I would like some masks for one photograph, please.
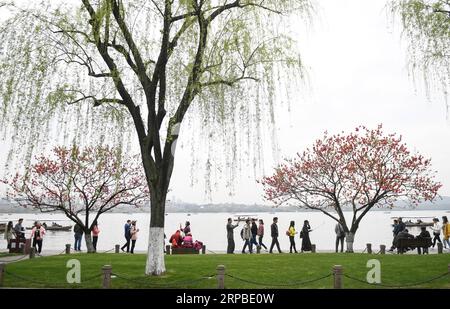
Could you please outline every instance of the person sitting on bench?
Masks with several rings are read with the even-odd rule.
[[[192,248],[194,247],[192,235],[189,231],[183,239],[182,247],[187,248]]]
[[[402,230],[404,231],[399,232],[397,236],[395,237],[394,242],[394,246],[403,252],[410,250],[412,248],[399,248],[399,240],[402,239],[414,239],[415,237],[411,234],[408,233],[410,232],[406,229]]]
[[[431,236],[429,232],[427,231],[425,226],[422,226],[421,229],[421,233],[417,236],[415,237],[418,239],[430,238],[431,240]],[[428,247],[423,247],[423,254],[428,254]],[[421,247],[417,247],[418,253],[419,254],[421,254]]]
[[[182,238],[180,230],[178,230],[170,237],[169,241],[171,244],[173,248],[177,248],[182,246],[183,240],[183,236]]]

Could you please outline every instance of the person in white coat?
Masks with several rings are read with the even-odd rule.
[[[433,221],[434,224],[433,225],[431,228],[433,232],[434,237],[433,239],[433,243],[432,247],[434,248],[436,244],[436,242],[442,243],[441,239],[440,238],[441,231],[442,227],[440,223],[438,218],[434,218]]]
[[[37,247],[37,254],[40,255],[42,248],[43,238],[46,232],[44,227],[42,226],[40,222],[36,222],[34,227],[32,228],[30,237],[32,240],[32,245],[36,250],[36,245]]]

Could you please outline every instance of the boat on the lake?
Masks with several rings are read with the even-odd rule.
[[[406,227],[419,227],[426,226],[424,227],[433,226],[434,223],[429,221],[427,222],[426,222],[421,219],[434,218],[432,217],[401,217],[403,219],[408,218],[408,220],[403,220],[403,223],[404,221]],[[399,217],[390,217],[393,219],[398,219]]]
[[[71,225],[65,226],[55,223],[57,222],[52,222],[52,225],[48,226],[45,222],[41,225],[48,231],[71,231],[72,227]],[[34,227],[28,227],[25,229],[30,230]]]
[[[234,217],[237,217],[232,220],[234,221],[241,222],[241,221],[245,222],[246,220],[250,220],[255,219],[253,220],[258,220],[257,216],[253,215],[238,215]]]

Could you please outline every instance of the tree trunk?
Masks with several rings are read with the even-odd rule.
[[[151,205],[150,209],[151,215],[150,220],[149,237],[148,250],[145,274],[159,276],[164,274],[166,270],[164,258],[164,230],[165,208],[165,203],[166,193],[158,192],[154,190],[153,195],[151,192]]]
[[[353,232],[347,232],[346,235],[346,244],[347,246],[346,253],[353,253],[353,246],[355,233]]]
[[[89,232],[85,232],[85,241],[88,253],[95,253],[95,250],[92,241],[92,239],[90,231]]]

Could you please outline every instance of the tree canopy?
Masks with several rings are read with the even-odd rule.
[[[292,203],[302,208],[320,211],[343,225],[344,229],[347,234],[347,243],[353,243],[353,236],[356,232],[363,217],[374,207],[393,207],[395,202],[400,199],[409,201],[414,205],[422,201],[431,201],[436,197],[441,184],[435,180],[435,171],[431,170],[431,160],[417,153],[411,153],[400,137],[393,134],[383,134],[381,124],[378,128],[371,130],[362,126],[357,128],[350,134],[337,134],[330,137],[326,132],[323,137],[315,142],[313,146],[277,167],[273,175],[263,178],[261,182],[264,187],[266,200],[273,202],[277,205]],[[345,217],[343,212],[346,208],[352,210],[353,214],[350,223]],[[347,250],[352,252],[352,247]]]
[[[404,37],[408,44],[409,62],[413,76],[420,76],[424,80],[427,91],[432,87],[437,88],[442,91],[446,100],[448,95],[450,84],[450,1],[446,0],[390,0],[390,6],[391,10],[395,15],[400,17]]]
[[[9,1],[0,9],[9,15],[0,28],[1,55],[0,60],[0,123],[5,135],[14,136],[14,143],[10,150],[10,162],[14,156],[30,162],[34,147],[43,145],[50,131],[63,132],[54,138],[68,144],[75,140],[79,143],[108,141],[125,148],[132,142],[152,135],[152,151],[158,156],[170,134],[170,121],[173,125],[185,114],[190,121],[196,123],[210,144],[209,157],[203,164],[219,163],[224,156],[228,159],[223,170],[232,170],[240,159],[236,154],[245,151],[250,154],[248,161],[259,160],[261,156],[262,133],[270,126],[260,126],[260,122],[273,123],[277,89],[284,87],[283,80],[301,80],[302,66],[296,43],[286,31],[289,17],[296,12],[308,19],[313,7],[307,0],[248,1],[206,0],[153,1],[131,0],[61,1]],[[207,32],[202,39],[198,13],[201,13]],[[140,128],[137,135],[133,131],[134,123]],[[235,138],[237,130],[243,137]]]

